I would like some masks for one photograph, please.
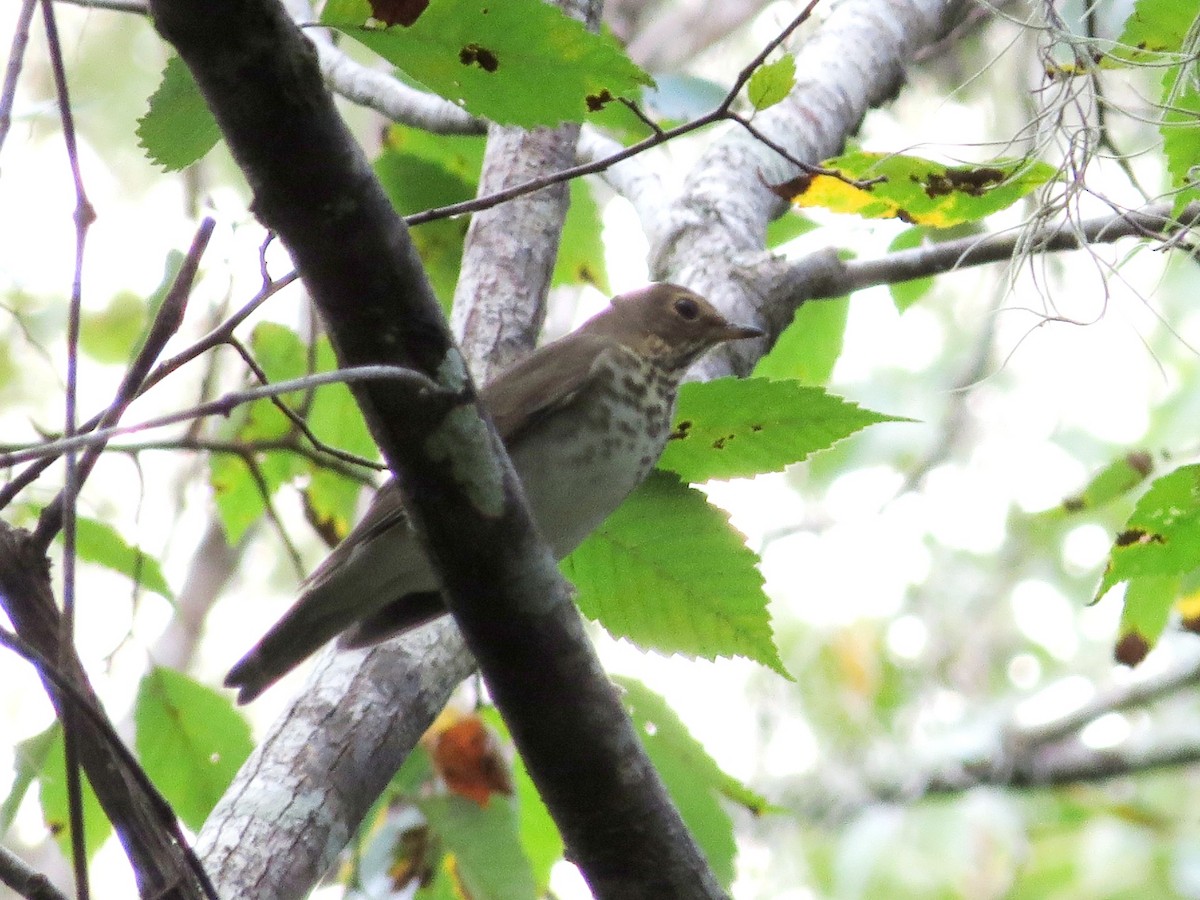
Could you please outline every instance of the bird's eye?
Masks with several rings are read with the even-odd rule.
[[[674,308],[681,318],[687,321],[694,321],[699,316],[700,312],[699,306],[695,300],[689,297],[683,297],[675,301]]]

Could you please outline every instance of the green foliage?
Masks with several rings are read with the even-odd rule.
[[[751,76],[746,86],[747,97],[756,111],[761,111],[783,101],[795,85],[795,59],[790,55],[786,55],[775,61],[759,66]]]
[[[112,525],[79,515],[76,519],[76,551],[80,559],[100,565],[127,576],[135,583],[160,595],[169,600],[173,600],[174,596],[161,570],[159,562],[126,542]]]
[[[913,156],[857,151],[822,162],[822,167],[839,171],[843,178],[826,175],[799,178],[792,191],[791,202],[802,207],[824,207],[835,212],[854,214],[867,218],[898,218],[905,222],[944,228],[980,219],[1009,206],[1055,176],[1055,170],[1047,164],[1028,160],[996,160],[984,166],[950,166]],[[850,185],[845,179],[863,182],[862,186]]]
[[[611,633],[647,649],[712,659],[721,656],[746,656],[790,678],[774,645],[761,574],[755,569],[756,558],[722,512],[709,505],[701,492],[686,486],[670,473],[655,472],[609,519],[560,565],[577,590],[576,600],[584,614],[600,622]]]
[[[675,429],[658,464],[692,482],[752,476],[764,472],[778,471],[874,423],[903,420],[865,409],[826,393],[823,389],[788,381],[775,381],[764,378],[735,379],[728,378],[702,383],[686,383],[679,392]]]
[[[19,808],[30,787],[38,780],[46,766],[46,761],[54,742],[60,736],[57,724],[46,730],[15,745],[13,749],[14,764],[13,769],[13,781],[8,794],[0,806],[0,841],[4,838],[16,817]]]
[[[143,768],[172,805],[180,819],[191,829],[198,831],[253,747],[248,725],[226,696],[172,670],[155,667],[144,677],[139,688],[134,712],[137,751]]]
[[[371,13],[366,0],[332,0],[325,6],[321,21],[348,34],[433,91],[474,113],[499,123],[529,127],[590,120],[591,115],[652,80],[629,60],[610,35],[588,33],[582,24],[540,0],[510,0],[485,6],[463,0],[433,0],[412,26],[383,28],[367,24]]]
[[[1131,451],[1117,458],[1098,472],[1079,493],[1064,500],[1059,509],[1063,512],[1070,513],[1092,511],[1103,507],[1128,493],[1143,483],[1153,470],[1153,458],[1143,451]]]
[[[894,303],[898,311],[903,312],[927,294],[934,284],[933,277],[927,277],[889,284],[889,289]],[[911,249],[921,246],[931,229],[918,226],[902,231],[889,246],[889,252]]]
[[[39,794],[44,820],[65,855],[69,858],[72,854],[65,769],[65,745],[61,726],[56,722],[49,730],[31,740],[46,751],[39,777]],[[86,777],[80,773],[85,840],[89,861],[96,852],[112,832],[112,827]]]
[[[1181,578],[1177,575],[1145,576],[1132,579],[1128,582],[1125,594],[1116,652],[1118,660],[1135,666],[1157,642],[1167,624],[1172,607],[1179,595]]]
[[[807,385],[821,386],[828,381],[842,349],[845,329],[849,310],[849,296],[805,302],[797,309],[792,322],[780,335],[772,349],[758,361],[753,372],[755,378],[778,380],[790,380]]]
[[[320,520],[344,535],[353,517],[359,489],[356,482],[334,475],[313,462],[282,449],[266,449],[251,454],[258,468],[258,479],[242,457],[234,454],[214,454],[210,460],[210,478],[216,504],[228,540],[233,544],[264,514],[267,501],[281,485],[303,476],[309,477],[308,500]],[[291,394],[279,398],[296,412],[307,412],[309,425],[318,438],[340,448],[373,458],[376,450],[348,388],[335,383],[310,392]],[[261,323],[253,331],[250,347],[257,362],[272,383],[297,378],[313,372],[330,371],[335,367],[335,356],[323,337],[312,352],[290,328],[273,323]],[[220,435],[225,440],[248,443],[278,441],[290,435],[295,425],[268,399],[262,399],[242,407],[221,426]]]
[[[431,827],[440,837],[447,852],[454,855],[457,875],[470,896],[479,900],[534,900],[538,895],[529,861],[521,848],[516,810],[510,798],[494,796],[485,808],[461,797],[439,795],[421,799],[417,804]]]
[[[148,112],[138,121],[137,136],[151,161],[169,171],[181,170],[202,158],[220,139],[220,130],[186,66],[178,56],[174,55],[166,63],[160,85],[150,98]]]
[[[1121,581],[1147,576],[1180,575],[1200,567],[1200,464],[1184,465],[1155,480],[1139,501],[1113,545],[1097,596],[1101,596]]]
[[[610,292],[601,233],[602,229],[601,210],[594,198],[589,183],[582,179],[575,179],[570,184],[570,205],[560,237],[558,256],[552,278],[552,285],[590,284],[606,294]]]
[[[107,308],[99,312],[81,311],[80,347],[97,362],[122,363],[131,359],[134,351],[143,343],[150,324],[160,308],[181,268],[184,258],[182,253],[172,250],[167,255],[162,282],[149,297],[143,298],[130,292],[120,292],[113,296]]]

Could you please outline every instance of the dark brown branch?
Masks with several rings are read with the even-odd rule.
[[[0,845],[0,881],[26,900],[69,900],[45,876],[26,865],[23,861],[10,851]]]
[[[51,591],[48,560],[25,532],[0,523],[0,603],[17,630],[16,636],[0,629],[0,642],[35,664],[60,719],[69,707],[75,712],[80,761],[133,866],[142,897],[166,900],[216,899],[216,894],[182,834],[176,818],[169,805],[154,788],[108,722],[72,646],[60,647],[61,618]]]

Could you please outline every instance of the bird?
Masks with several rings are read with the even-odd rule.
[[[730,323],[712,304],[686,286],[657,281],[613,298],[610,305],[571,333],[534,351],[482,388],[479,395],[509,453],[535,524],[558,560],[568,555],[638,486],[656,464],[671,431],[677,389],[687,369],[709,349],[729,341],[759,337],[764,333],[756,327]],[[335,636],[341,649],[368,647],[446,614],[437,574],[418,542],[394,478],[389,480],[377,492],[362,519],[302,584],[297,602],[226,675],[225,686],[238,689],[238,703],[248,703]]]

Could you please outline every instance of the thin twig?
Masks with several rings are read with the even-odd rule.
[[[33,869],[8,849],[0,845],[0,881],[26,900],[68,900],[65,894],[61,893],[45,875]]]
[[[350,464],[382,469],[387,467],[366,458],[330,445],[318,438],[302,415],[290,407],[280,396],[270,398],[272,403],[318,451],[326,455]],[[238,353],[254,375],[264,385],[270,384],[270,378],[257,362],[247,347],[239,340],[231,336],[226,343]],[[309,342],[310,349],[315,347],[315,343]]]
[[[140,396],[187,363],[226,341],[228,335],[273,295],[299,278],[298,273],[293,271],[276,280],[266,282],[260,292],[239,310],[189,347],[157,366],[138,392]],[[40,457],[0,490],[0,509],[4,508],[57,459],[57,454]],[[99,426],[104,414],[97,414],[80,428],[80,432],[87,432]],[[0,467],[6,465],[0,461]]]
[[[12,123],[12,113],[15,97],[16,87],[28,42],[30,27],[37,0],[24,0],[15,26],[3,86],[0,90],[0,147],[1,149]]]
[[[178,330],[182,322],[187,302],[201,258],[207,246],[215,225],[211,218],[206,218],[199,227],[178,274],[159,309],[135,360],[126,372],[109,408],[100,415],[97,427],[103,428],[116,423],[139,394],[151,367],[168,341]],[[34,538],[43,547],[47,547],[63,522],[64,496],[61,494],[42,511]],[[103,445],[92,445],[78,465],[77,488],[86,480],[103,450]]]
[[[88,229],[97,216],[87,196],[80,167],[76,134],[60,40],[52,0],[42,0],[43,18],[66,150],[75,190],[75,254],[67,332],[67,374],[64,404],[65,421],[64,434],[69,438],[75,434],[77,423],[77,396],[83,265]],[[89,900],[90,891],[82,793],[82,775],[79,762],[79,737],[72,708],[62,710],[67,793],[73,868],[78,900]],[[62,564],[63,600],[59,645],[61,657],[71,652],[75,617],[75,504],[82,481],[75,453],[67,451],[61,518],[64,528],[64,548]]]
[[[317,374],[226,394],[220,398],[193,406],[189,409],[152,418],[136,424],[111,427],[43,443],[0,456],[0,468],[49,455],[55,457],[71,450],[103,443],[117,436],[213,415],[227,415],[241,405],[272,396],[319,387],[326,384],[382,380],[390,380],[425,398],[444,402],[457,396],[421,373],[403,367],[379,365],[358,367]]]

